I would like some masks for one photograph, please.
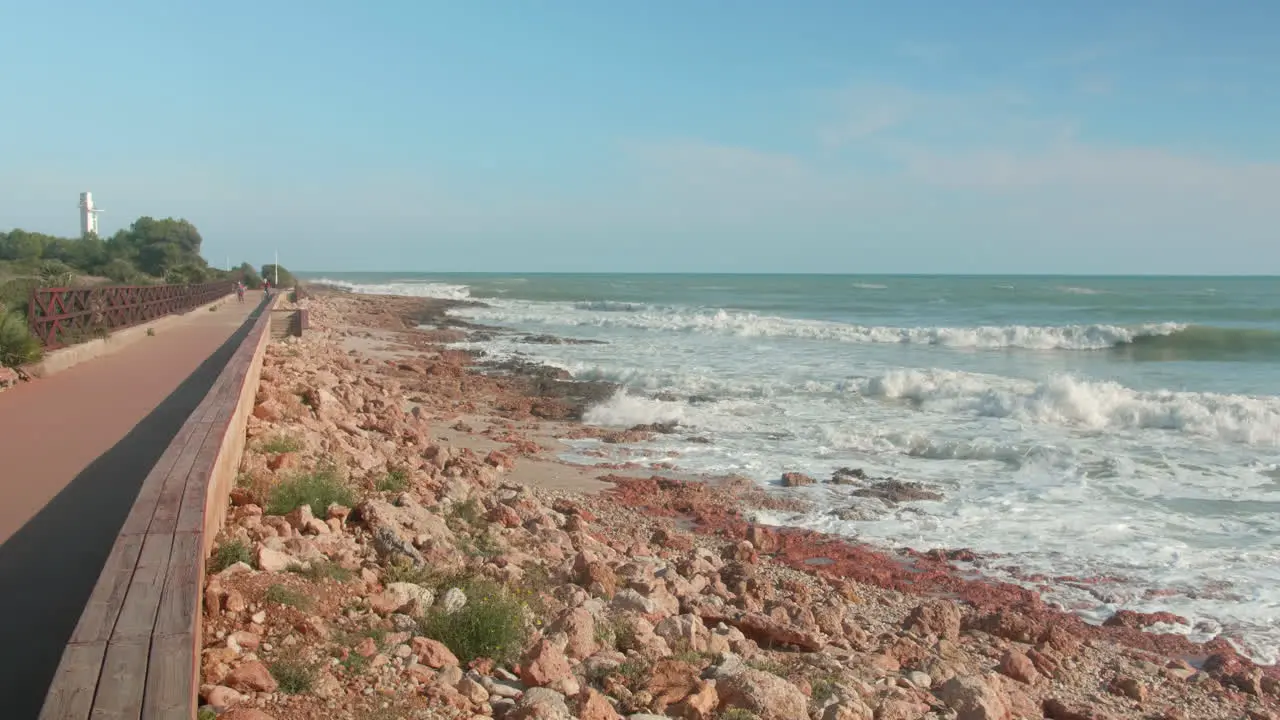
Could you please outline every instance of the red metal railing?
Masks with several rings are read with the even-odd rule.
[[[48,350],[99,337],[104,337],[112,331],[147,322],[169,314],[184,312],[216,300],[233,292],[234,284],[230,280],[191,285],[124,286],[81,288],[38,288],[34,290],[28,308],[29,327]]]

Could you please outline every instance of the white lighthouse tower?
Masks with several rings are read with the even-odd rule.
[[[86,235],[91,233],[97,235],[99,231],[98,213],[102,212],[102,210],[94,206],[91,192],[82,192],[80,195],[80,222],[81,236]]]

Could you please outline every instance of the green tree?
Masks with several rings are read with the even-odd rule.
[[[3,243],[0,247],[0,259],[18,261],[33,261],[38,259],[42,256],[44,245],[39,235],[16,229],[6,235]]]
[[[183,263],[184,259],[182,251],[177,245],[166,243],[156,243],[143,246],[139,251],[137,258],[137,265],[143,272],[155,276],[163,276],[171,269]]]
[[[271,282],[273,286],[278,284],[281,287],[291,287],[296,284],[296,280],[289,271],[282,266],[278,266],[278,282],[277,279],[277,266],[274,264],[267,264],[262,266],[261,273],[262,279]]]
[[[243,263],[237,270],[233,272],[233,278],[242,282],[249,288],[253,289],[257,289],[261,287],[263,278],[249,263]]]

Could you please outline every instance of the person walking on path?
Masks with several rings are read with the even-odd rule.
[[[237,297],[239,302],[243,303],[245,295],[245,286],[243,282],[237,282],[236,287],[236,291]]]
[[[265,294],[270,294],[270,281],[264,279],[262,285]]]

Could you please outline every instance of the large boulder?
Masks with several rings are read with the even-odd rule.
[[[719,697],[719,706],[721,711],[733,708],[738,708],[751,712],[762,720],[808,720],[808,705],[807,698],[800,689],[781,678],[770,673],[739,665],[729,672],[718,673],[716,677],[716,690]]]
[[[358,510],[361,519],[372,535],[375,548],[384,559],[390,560],[401,555],[407,557],[416,564],[421,564],[429,560],[451,560],[456,553],[456,538],[441,516],[409,501],[397,506],[380,499],[367,499],[359,505]]]

